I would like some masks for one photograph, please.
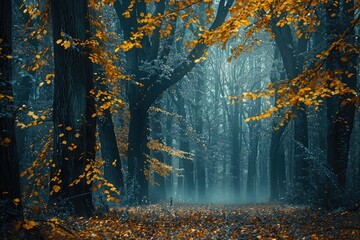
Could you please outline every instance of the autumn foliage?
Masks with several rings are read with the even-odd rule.
[[[4,50],[0,37],[0,60],[9,63],[16,60],[22,64],[17,68],[38,78],[32,94],[53,96],[53,87],[59,104],[35,106],[23,104],[15,107],[12,129],[16,126],[18,131],[42,131],[40,139],[27,149],[39,148],[31,153],[31,161],[25,160],[21,163],[22,195],[11,200],[12,206],[19,207],[22,219],[15,223],[15,232],[24,235],[38,233],[48,239],[110,238],[119,239],[204,239],[297,239],[301,238],[318,239],[350,239],[360,235],[358,204],[354,210],[325,211],[309,207],[285,206],[274,204],[250,205],[185,205],[168,206],[164,203],[145,206],[132,206],[150,202],[149,186],[159,186],[176,171],[190,171],[189,180],[203,170],[204,179],[209,170],[192,169],[201,165],[198,161],[207,146],[203,143],[205,126],[210,131],[216,127],[198,123],[208,114],[198,105],[204,95],[198,94],[194,99],[186,100],[188,105],[182,114],[193,113],[194,129],[187,130],[183,118],[173,109],[162,109],[161,100],[165,95],[175,103],[180,101],[172,88],[184,78],[188,78],[211,57],[211,50],[216,48],[228,53],[225,64],[238,61],[242,56],[264,45],[279,45],[279,39],[292,38],[285,47],[294,62],[290,72],[283,58],[284,77],[275,81],[269,79],[248,91],[236,84],[233,89],[216,89],[218,95],[224,98],[228,90],[225,121],[238,121],[223,128],[240,131],[234,127],[242,116],[249,129],[258,128],[251,122],[276,119],[269,128],[274,136],[278,130],[280,138],[288,124],[302,116],[306,121],[308,108],[317,111],[331,105],[331,99],[337,99],[340,104],[327,112],[328,134],[347,135],[336,132],[340,120],[345,119],[346,128],[351,135],[353,121],[341,115],[349,112],[352,117],[359,103],[359,92],[352,80],[356,81],[356,63],[359,53],[358,39],[353,40],[355,30],[360,22],[358,1],[303,0],[220,0],[216,1],[206,0],[89,0],[83,5],[84,25],[83,34],[78,38],[67,34],[60,20],[54,29],[54,0],[23,1],[17,1],[16,9],[21,12],[24,37],[23,42],[30,50],[20,49],[17,54],[29,57],[26,61]],[[318,9],[343,9],[351,3],[352,9],[346,9],[354,18],[339,28],[320,50],[299,51],[301,44],[312,46],[314,34],[321,29],[330,35],[327,24],[344,17],[344,13],[331,13],[325,17],[318,13]],[[193,132],[192,147],[182,139],[172,139],[166,143],[160,133],[151,130],[151,113],[183,121],[180,125],[182,133]],[[74,208],[65,204],[80,195],[90,200],[97,198],[98,207],[89,209],[88,214],[73,216]],[[83,82],[73,76],[81,69],[72,69],[62,74],[53,67],[58,56],[73,60],[79,58],[69,68],[83,61]],[[105,146],[99,126],[106,121],[105,127],[110,126],[117,157],[109,160],[103,157]],[[345,188],[345,171],[335,172],[340,167],[346,168],[350,134],[347,140],[346,158],[328,163],[340,181],[340,187]],[[81,113],[82,123],[68,114],[58,114],[62,107],[82,102],[86,109]],[[15,99],[11,91],[0,92],[0,103],[12,105]],[[12,146],[16,139],[0,132],[0,147]],[[84,94],[75,95],[66,88],[76,82]],[[307,188],[308,174],[293,177]],[[295,136],[294,153],[301,147],[307,150],[308,144],[298,143]],[[88,192],[74,195],[72,191],[81,185]],[[262,101],[268,103],[254,112],[254,104]],[[73,79],[66,85],[58,79],[68,80],[64,74],[70,74]],[[57,121],[67,118],[75,124],[67,125]],[[251,141],[245,137],[234,134],[232,139]],[[309,166],[305,157],[295,164]],[[281,29],[287,29],[288,36],[280,36]],[[179,168],[172,165],[171,158],[176,158]],[[249,112],[244,113],[243,106],[248,103]],[[194,81],[208,75],[200,73]],[[163,156],[170,156],[170,161],[165,161]],[[239,155],[238,148],[232,152]],[[110,178],[106,175],[116,171]],[[302,60],[306,51],[307,60]],[[197,88],[206,88],[205,83]],[[116,183],[111,178],[120,178]],[[185,145],[187,150],[178,149]],[[345,196],[343,189],[339,193]]]

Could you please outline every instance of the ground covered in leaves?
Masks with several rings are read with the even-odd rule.
[[[173,206],[157,205],[116,209],[110,214],[94,217],[90,219],[72,218],[65,220],[57,220],[55,224],[42,224],[39,228],[44,235],[46,239],[360,239],[360,210],[351,211],[339,210],[330,212],[320,209],[312,209],[307,207],[293,206],[284,206],[275,204],[241,205],[178,205]]]

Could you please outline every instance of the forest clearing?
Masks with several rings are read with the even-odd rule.
[[[172,206],[161,204],[118,209],[106,214],[88,219],[80,219],[72,218],[65,221],[50,220],[60,225],[44,224],[40,227],[47,239],[244,239],[332,239],[342,239],[355,240],[360,238],[360,211],[348,211],[344,210],[331,212],[327,212],[322,209],[311,209],[307,207],[296,207],[277,204],[235,205],[225,205],[211,204],[205,205],[189,204],[176,204]],[[62,224],[63,228],[58,227]]]
[[[360,239],[360,57],[360,0],[22,0],[0,0],[0,239]]]

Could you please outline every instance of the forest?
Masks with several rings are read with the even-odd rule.
[[[355,0],[22,0],[0,0],[0,239],[360,239],[360,110],[359,106],[360,66],[360,2]]]

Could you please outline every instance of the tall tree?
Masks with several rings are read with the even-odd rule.
[[[12,46],[12,1],[0,1],[0,22],[1,20],[0,29],[0,213],[0,237],[5,238],[10,237],[14,229],[14,221],[18,220],[21,215],[20,194],[19,163],[17,153],[15,135],[15,125],[16,109],[13,102],[13,91],[11,83],[12,75],[12,66],[11,62]]]
[[[168,116],[165,123],[165,133],[163,134],[165,137],[165,143],[167,146],[171,146],[173,141],[173,132],[172,128],[173,122],[173,118],[169,116]],[[165,178],[166,192],[166,196],[168,196],[172,197],[173,195],[173,173],[169,173],[171,174],[169,176]],[[165,156],[165,160],[164,160],[167,165],[172,166],[172,158],[171,154],[166,153]],[[166,111],[171,112],[172,108],[171,101],[169,97],[166,97]]]
[[[87,49],[75,44],[74,39],[84,41],[89,38],[90,31],[90,27],[88,19],[88,1],[80,0],[51,0],[51,12],[53,25],[55,70],[54,91],[53,114],[54,132],[53,159],[54,165],[51,169],[51,182],[50,203],[58,207],[64,204],[72,209],[74,214],[81,216],[90,216],[93,210],[91,182],[87,182],[91,176],[91,171],[95,156],[95,137],[96,119],[92,116],[95,112],[95,107],[94,98],[90,92],[93,88],[92,64],[87,56]],[[63,47],[59,43],[60,39],[63,43]]]
[[[299,75],[303,70],[305,60],[303,55],[307,49],[308,38],[302,37],[296,43],[291,32],[291,27],[287,25],[280,27],[276,25],[277,19],[273,18],[271,25],[271,29],[275,35],[275,41],[279,50],[283,63],[286,74],[288,79],[293,79]],[[294,128],[293,137],[295,145],[294,153],[295,169],[295,181],[302,186],[303,190],[307,189],[309,184],[308,181],[308,163],[306,159],[305,151],[308,147],[308,134],[307,111],[306,105],[302,103],[297,106],[293,107],[292,110],[296,115],[294,122]]]
[[[353,102],[345,102],[346,100],[355,97],[350,93],[343,96],[330,98],[327,101],[328,134],[327,139],[327,159],[331,168],[336,175],[341,192],[345,190],[346,182],[346,173],[350,143],[350,139],[353,127],[355,110],[355,106]],[[327,12],[326,18],[327,20],[327,30],[329,45],[341,34],[344,33],[348,36],[345,38],[347,44],[351,44],[355,41],[353,37],[355,33],[354,26],[354,13],[355,15],[354,1],[342,1],[334,0],[329,2],[326,8]],[[341,78],[342,83],[355,90],[357,86],[357,77],[356,65],[358,54],[356,51],[352,51],[351,46],[346,49],[347,56],[344,59],[341,52],[335,49],[331,53],[326,62],[327,69],[334,71],[339,69],[343,71]]]
[[[243,140],[239,137],[242,136],[241,131],[238,126],[241,126],[240,117],[240,108],[243,107],[241,102],[239,103],[235,103],[232,108],[232,112],[230,116],[232,118],[231,121],[231,136],[232,140],[231,165],[230,174],[231,172],[231,183],[234,196],[234,201],[239,201],[240,191],[240,162],[241,144],[241,140]],[[235,85],[235,92],[239,92],[239,85],[237,82]]]
[[[259,122],[252,121],[250,122],[249,123],[249,134],[250,152],[248,162],[247,188],[247,200],[248,202],[252,202],[256,201],[256,185],[257,173],[258,149],[260,134],[259,128],[261,126]],[[260,112],[261,104],[261,99],[258,99],[252,104],[250,112],[251,115],[255,115]]]
[[[182,90],[181,92],[181,86],[176,86],[175,93],[176,93],[174,97],[171,93],[170,95],[176,107],[178,112],[182,119],[180,119],[180,150],[186,152],[190,152],[190,143],[188,133],[187,135],[188,129],[188,115],[185,106],[185,100],[184,95]],[[184,169],[184,188],[182,192],[186,198],[192,200],[195,192],[194,165],[194,161],[187,159],[180,159],[181,165]],[[176,95],[176,100],[175,98]]]
[[[105,163],[104,168],[104,175],[105,179],[115,186],[116,188],[120,188],[124,187],[124,179],[122,167],[122,163],[120,157],[119,149],[118,149],[114,125],[110,108],[108,108],[103,111],[103,115],[98,117],[98,124],[99,138],[101,145],[101,154],[102,158]],[[108,88],[106,84],[106,79],[97,79],[96,83],[99,89],[104,93],[108,92]],[[105,104],[110,101],[108,98],[107,93],[104,97],[100,96],[101,99],[103,99],[100,104]],[[98,72],[101,73],[101,71]]]
[[[97,119],[97,124],[99,135],[99,139],[101,147],[101,156],[104,163],[104,176],[105,180],[112,184],[115,188],[119,189],[124,187],[124,178],[121,160],[114,127],[113,116],[111,111],[112,103],[111,101],[114,97],[110,95],[111,86],[108,86],[109,82],[105,73],[103,66],[98,62],[97,63],[93,63],[94,79],[97,96],[97,103],[102,113]],[[105,43],[102,39],[98,37],[97,32],[101,32],[105,26],[103,25],[99,16],[103,15],[106,12],[102,9],[91,8],[90,12],[91,20],[91,36],[96,39],[98,43],[97,48],[100,49],[105,49]]]
[[[132,74],[134,81],[129,83],[127,92],[131,118],[130,122],[128,155],[129,167],[129,184],[128,182],[129,193],[134,196],[133,203],[139,203],[148,197],[148,184],[144,172],[146,168],[146,156],[149,152],[146,146],[147,142],[149,121],[148,109],[163,92],[183,78],[196,64],[195,60],[200,58],[204,53],[207,47],[205,43],[200,43],[195,46],[181,63],[176,66],[169,76],[160,68],[150,75],[139,67],[143,62],[159,59],[165,62],[170,58],[170,48],[175,38],[175,28],[177,17],[169,22],[172,30],[166,41],[167,46],[161,52],[160,45],[160,30],[161,24],[157,27],[152,35],[146,36],[142,39],[142,49],[134,48],[126,52],[126,61],[128,71]],[[147,6],[146,1],[136,1],[132,6],[130,13],[128,8],[133,1],[129,0],[123,1],[116,1],[114,6],[119,18],[124,35],[124,40],[130,41],[132,34],[139,26],[137,18],[147,15]],[[212,30],[220,26],[224,21],[230,7],[234,1],[230,1],[220,0],[216,16],[210,28]],[[168,1],[160,0],[155,5],[156,10],[154,15],[164,14],[165,8],[170,6]],[[141,83],[140,86],[134,82]]]
[[[198,194],[198,200],[203,199],[206,195],[206,174],[205,159],[204,146],[202,143],[204,140],[203,134],[204,130],[203,131],[204,126],[203,121],[203,111],[204,113],[202,102],[203,102],[205,81],[204,77],[198,74],[198,78],[196,87],[195,100],[195,104],[193,106],[195,118],[195,131],[198,137],[199,137],[199,141],[197,145],[195,156],[196,170],[196,183]]]
[[[269,164],[270,168],[270,201],[275,201],[279,200],[279,197],[285,193],[281,190],[284,189],[284,183],[280,177],[281,176],[285,175],[285,164],[283,143],[283,134],[288,124],[286,122],[280,127],[279,122],[275,117],[272,121],[271,139],[270,148],[270,160]],[[283,79],[285,78],[285,74],[283,70],[280,69],[278,61],[280,58],[280,54],[279,49],[275,46],[274,61],[273,66],[271,74],[271,82],[274,83],[280,79],[277,78]],[[276,102],[278,98],[278,94],[276,92],[274,101]],[[280,75],[279,77],[276,75]]]
[[[152,134],[152,138],[162,144],[164,144],[164,138],[162,130],[162,117],[160,112],[156,111],[155,110],[152,114],[151,128]],[[166,193],[165,176],[161,175],[161,173],[157,173],[155,172],[154,180],[156,181],[157,185],[155,188],[154,200],[157,202],[166,200]],[[164,153],[158,150],[155,150],[151,155],[161,163],[165,163],[165,158]],[[161,101],[158,101],[155,107],[160,108],[161,106]]]

